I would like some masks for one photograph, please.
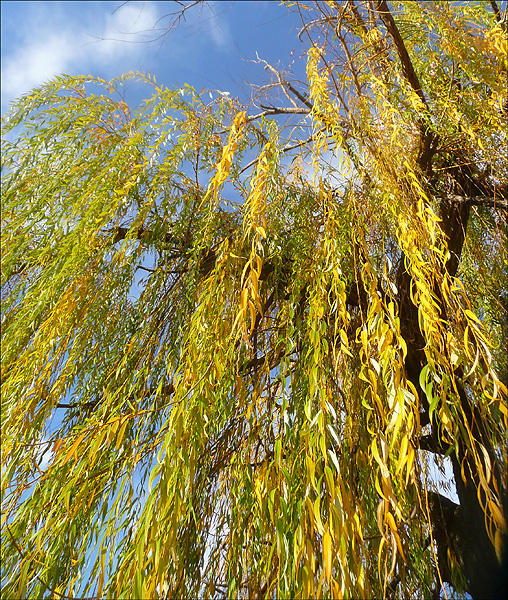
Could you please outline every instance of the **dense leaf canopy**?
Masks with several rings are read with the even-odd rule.
[[[446,582],[477,597],[495,595],[506,529],[506,322],[508,293],[505,24],[488,2],[372,2],[296,2],[301,15],[306,82],[266,65],[280,94],[244,106],[224,95],[212,100],[188,87],[172,90],[136,73],[108,82],[97,78],[60,76],[19,99],[3,119],[2,174],[2,597],[192,598],[431,597]],[[431,457],[450,456],[460,505],[438,492]],[[123,83],[134,78],[146,85],[148,100],[134,111],[120,98]]]

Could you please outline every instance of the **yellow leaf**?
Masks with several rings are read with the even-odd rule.
[[[387,512],[386,515],[386,520],[392,532],[393,533],[397,533],[397,528],[393,515],[389,512]]]
[[[250,333],[251,335],[253,331],[255,326],[256,316],[255,306],[253,302],[249,299],[249,307],[251,318],[251,326]]]
[[[384,537],[381,540],[379,547],[378,554],[378,574],[380,582],[382,583],[383,579],[381,573],[381,558],[384,547],[386,541]]]
[[[317,530],[320,535],[323,535],[324,531],[324,527],[321,519],[320,510],[320,498],[318,497],[315,502],[314,505],[314,509],[313,511],[314,515],[314,519],[316,527]]]
[[[360,521],[360,518],[357,512],[352,516],[356,525],[357,531],[358,534],[362,543],[364,542],[363,532]]]
[[[464,311],[466,315],[467,316],[474,321],[480,324],[481,326],[481,322],[478,318],[473,312],[468,309],[467,309]]]
[[[316,489],[315,474],[315,464],[311,457],[307,455],[306,460],[307,472],[309,476],[314,489]]]
[[[389,472],[386,465],[382,460],[379,454],[379,452],[377,446],[377,441],[375,438],[372,442],[371,447],[372,453],[374,458],[379,465],[381,469],[382,475],[387,478]]]
[[[483,445],[479,444],[479,446],[483,454],[485,463],[485,471],[486,473],[485,477],[487,485],[490,481],[491,477],[491,463],[490,458],[486,450]],[[482,471],[480,468],[480,478],[482,475]]]
[[[398,474],[403,467],[406,461],[408,443],[408,439],[406,435],[404,435],[401,443],[399,453],[399,457],[396,468],[396,474]]]
[[[377,523],[380,533],[384,536],[385,532],[384,521],[384,515],[386,511],[386,502],[385,500],[381,500],[378,505],[376,512]]]
[[[394,571],[395,570],[397,553],[396,540],[394,535],[392,534],[391,538],[392,546],[392,561],[390,571],[388,575],[388,578],[390,578]]]
[[[332,566],[332,541],[331,536],[328,530],[324,533],[323,540],[323,559],[325,567],[325,573],[327,582],[329,583],[331,578]]]
[[[488,503],[489,508],[498,529],[504,532],[506,529],[506,522],[502,513],[500,509],[495,502],[489,500]]]
[[[126,418],[121,426],[117,436],[116,447],[116,451],[120,448],[125,432],[128,422],[128,418]]]
[[[406,562],[402,547],[398,533],[399,532],[393,532],[393,535],[396,541],[398,551],[400,555],[404,562]]]
[[[107,436],[108,434],[108,442],[112,442],[115,436],[119,426],[120,422],[118,418],[111,422]]]
[[[335,497],[335,485],[331,468],[327,465],[326,465],[324,469],[326,479],[329,493],[332,499]]]
[[[408,458],[406,464],[406,485],[408,484],[410,476],[412,472],[413,462],[414,462],[415,452],[413,447],[410,443],[408,446]]]
[[[252,269],[250,274],[251,276],[251,282],[252,284],[254,301],[257,303],[259,302],[258,279],[258,275],[257,272],[253,269]]]
[[[105,551],[103,551],[101,557],[101,569],[99,577],[98,586],[98,590],[97,594],[99,598],[102,594],[102,591],[104,583],[105,571],[105,559],[106,555]]]
[[[74,454],[77,448],[86,435],[86,430],[85,432],[81,434],[73,444],[69,450],[62,463],[61,466],[65,465],[68,461]]]
[[[248,291],[249,290],[246,289],[242,290],[240,302],[240,306],[243,311],[245,311],[247,307],[248,295]]]

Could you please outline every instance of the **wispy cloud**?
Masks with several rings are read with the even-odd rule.
[[[130,2],[120,5],[108,2],[50,2],[26,3],[27,9],[19,8],[24,3],[16,3],[18,9],[2,9],[10,19],[2,20],[2,114],[6,111],[11,101],[51,78],[62,73],[73,75],[90,73],[107,79],[115,77],[128,70],[164,73],[171,84],[194,79],[208,80],[211,60],[215,68],[222,66],[225,55],[234,45],[229,20],[229,3],[210,5],[202,4],[185,13],[185,18],[166,36],[160,36],[173,19],[160,19],[166,14],[175,17],[181,6],[166,2]]]
[[[219,49],[223,49],[232,43],[232,38],[227,19],[222,15],[219,14],[207,4],[205,4],[202,11],[201,18],[212,41]]]
[[[37,18],[28,19],[26,23],[20,23],[16,38],[10,43],[4,38],[4,54],[2,62],[2,112],[6,103],[52,77],[61,73],[77,74],[92,71],[103,71],[125,70],[124,60],[129,58],[129,69],[136,69],[136,57],[141,58],[148,49],[145,36],[157,21],[158,16],[156,2],[125,4],[112,13],[111,4],[105,3],[103,12],[95,10],[83,16],[78,12],[69,10],[64,14],[59,10],[52,10],[51,3],[38,5]]]
[[[77,48],[70,38],[64,34],[56,35],[48,32],[45,36],[28,42],[16,51],[12,56],[5,59],[2,71],[2,96],[12,99],[20,95],[40,83],[61,72],[65,72],[73,62],[77,53]]]
[[[154,27],[158,18],[157,10],[154,2],[150,3],[136,3],[123,5],[111,14],[106,15],[103,33],[96,37],[100,43],[94,46],[86,46],[95,48],[95,53],[103,54],[120,59],[126,56],[138,53],[146,47],[146,43],[154,38]]]

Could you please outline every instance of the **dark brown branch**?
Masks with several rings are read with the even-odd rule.
[[[362,310],[366,310],[368,302],[367,294],[363,286],[353,283],[346,297],[346,304],[351,306],[355,306],[361,308]]]
[[[464,196],[451,194],[447,194],[442,200],[465,204],[468,203],[472,205],[496,208],[504,210],[508,210],[508,199],[488,196]]]
[[[314,107],[314,105],[290,83],[284,80],[280,73],[268,63],[258,57],[258,61],[265,63],[265,68],[270,70],[277,76],[279,83],[285,94],[295,107],[293,108],[283,108],[272,107],[264,105],[259,105],[267,111],[278,111],[269,113],[267,114],[309,114]],[[330,123],[330,119],[325,115],[319,111],[315,111],[315,115],[321,120],[327,129],[333,129],[334,123]],[[287,89],[306,106],[307,106],[309,110],[297,107],[287,92]],[[349,120],[340,116],[338,124],[341,128],[349,128]]]
[[[377,0],[376,4],[376,8],[382,19],[395,44],[402,66],[403,72],[407,80],[430,114],[430,111],[423,93],[422,88],[408,53],[401,35],[387,5],[386,0]]]
[[[291,82],[284,81],[284,85],[304,104],[309,108],[311,109],[313,108],[313,104],[290,83]]]
[[[156,271],[155,269],[151,269],[140,265],[136,268],[139,269],[141,269],[148,272],[153,273],[157,272]]]
[[[494,0],[490,0],[490,5],[494,13],[495,19],[499,24],[503,24],[503,20],[501,16],[499,8],[496,1]]]
[[[436,454],[444,455],[449,449],[451,447],[447,444],[440,443],[433,434],[429,435],[426,435],[420,438],[419,439],[419,449],[427,451]]]
[[[304,25],[301,29],[298,34],[298,37],[302,42],[301,37],[303,33],[307,33],[309,29],[317,25],[320,25],[327,22],[328,19],[326,17],[322,18],[316,19],[305,24]]]
[[[14,267],[12,271],[10,276],[12,277],[20,274],[26,269],[30,266],[28,262],[24,262],[19,265]]]
[[[73,404],[67,403],[61,403],[57,404],[56,408],[71,409],[80,409],[93,408],[99,404],[99,400],[94,400],[94,401],[83,403],[82,404],[78,403]],[[163,396],[168,396],[174,393],[174,385],[171,383],[163,386],[161,392]],[[155,394],[155,391],[151,391],[150,395]],[[129,401],[131,401],[135,398],[131,397],[130,396]]]
[[[436,142],[435,137],[430,130],[428,124],[428,118],[430,115],[430,110],[423,93],[422,87],[415,71],[402,37],[392,16],[385,0],[377,0],[376,5],[376,9],[380,16],[395,44],[399,58],[401,62],[403,73],[406,79],[423,104],[427,118],[421,117],[418,120],[421,138],[420,143],[419,160],[419,164],[423,172],[427,172],[429,168],[431,156]]]
[[[282,153],[285,153],[297,148],[305,145],[310,142],[314,139],[314,136],[310,136],[310,137],[304,140],[298,142],[289,146],[285,146],[282,150]]]
[[[450,554],[455,556],[463,566],[463,559],[460,552],[461,545],[460,540],[460,524],[461,518],[459,505],[437,492],[429,491],[428,495],[430,514],[433,527],[433,535],[437,548],[438,567],[442,580],[456,586],[450,566],[449,559]]]
[[[289,82],[284,79],[280,72],[267,62],[266,60],[260,59],[256,52],[256,55],[259,62],[263,62],[265,65],[265,69],[269,70],[276,75],[280,86],[282,87],[283,91],[292,104],[296,107],[296,104],[286,91],[289,91],[299,100],[306,106],[310,109],[314,108],[313,107],[312,103]]]
[[[113,240],[113,244],[114,244],[125,239],[130,230],[131,229],[127,227],[119,226],[105,231],[115,234]],[[153,236],[153,231],[146,229],[140,226],[135,233],[135,239],[142,241],[146,241]],[[165,235],[165,242],[170,243],[174,242],[174,238],[171,233],[167,232]]]
[[[72,404],[68,403],[58,403],[55,408],[63,409],[73,409],[78,408],[82,409],[93,408],[100,402],[97,400],[89,402],[88,402],[80,404],[81,403],[76,403]]]

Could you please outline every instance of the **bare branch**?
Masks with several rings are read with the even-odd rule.
[[[298,37],[302,42],[301,37],[304,33],[308,33],[308,29],[310,29],[315,26],[320,25],[324,23],[329,19],[326,18],[320,18],[309,22],[309,23],[304,24],[304,25],[301,29],[298,34]]]
[[[308,108],[276,107],[260,104],[260,107],[266,111],[266,114],[274,115],[275,114],[309,114],[312,110]]]
[[[280,87],[282,87],[284,93],[293,105],[294,107],[298,107],[286,90],[288,90],[305,105],[310,109],[313,107],[312,103],[302,94],[289,82],[282,77],[281,73],[266,61],[259,58],[256,52],[256,55],[259,62],[265,63],[265,69],[269,70],[276,75],[279,83]]]
[[[377,0],[376,4],[376,8],[380,16],[395,44],[405,78],[418,96],[426,110],[427,116],[430,116],[430,110],[424,95],[421,84],[415,71],[402,37],[385,0]],[[426,118],[419,118],[418,121],[421,137],[421,141],[419,162],[421,167],[424,172],[428,170],[432,153],[433,142],[435,141],[435,137],[430,130]]]
[[[442,199],[457,203],[468,203],[473,205],[489,207],[505,210],[508,210],[508,200],[505,198],[492,197],[484,196],[472,196],[472,197],[457,195],[450,194]]]
[[[317,133],[304,140],[289,146],[285,146],[281,151],[282,154],[284,154],[299,147],[303,146],[312,141]],[[257,157],[240,170],[238,174],[241,174],[251,167],[255,165],[259,161],[259,157]],[[323,129],[319,130],[323,132]]]

